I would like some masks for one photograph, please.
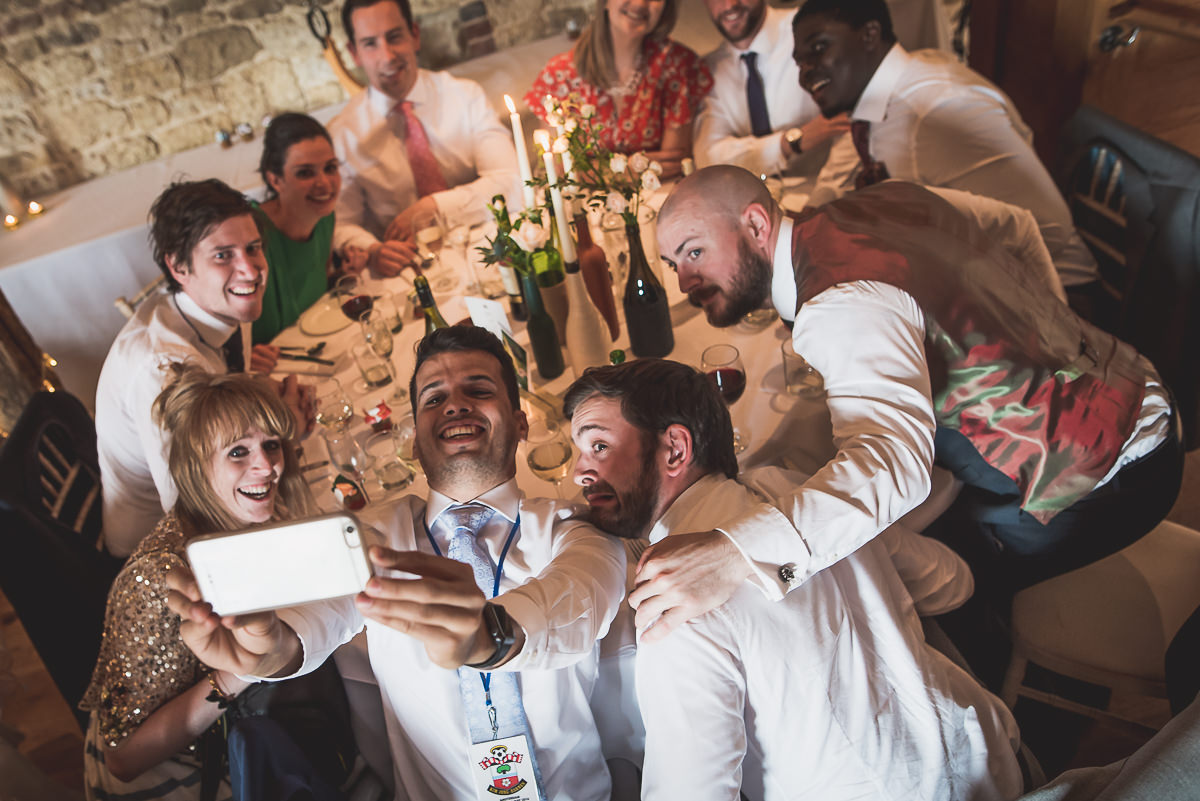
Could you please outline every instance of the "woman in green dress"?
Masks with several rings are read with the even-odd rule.
[[[268,343],[282,330],[296,322],[299,316],[320,298],[337,274],[362,271],[366,253],[350,252],[334,258],[332,247],[334,208],[341,186],[339,166],[329,135],[321,124],[307,115],[289,112],[274,118],[265,132],[260,172],[267,186],[267,198],[260,204],[254,203],[270,268],[261,317],[253,324],[253,340],[256,345]]]

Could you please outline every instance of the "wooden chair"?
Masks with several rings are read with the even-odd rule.
[[[1027,665],[1031,662],[1067,676],[1120,691],[1166,699],[1164,655],[1175,633],[1200,604],[1200,532],[1166,520],[1132,545],[1104,559],[1020,591],[1014,599],[1012,614],[1013,651],[1000,696],[1012,708],[1020,695],[1090,717],[1123,720],[1115,715],[1024,684]]]
[[[121,563],[100,549],[101,498],[94,423],[83,405],[74,397],[62,391],[35,393],[0,451],[0,588],[4,592],[65,700],[74,711],[89,682],[101,640],[108,589]],[[87,716],[75,710],[82,727]]]
[[[123,296],[118,297],[114,302],[115,307],[128,319],[132,318],[139,305],[166,284],[166,277],[161,275],[145,286],[132,298],[128,299]]]
[[[1200,159],[1085,105],[1069,120],[1063,136],[1064,166],[1058,181],[1071,209],[1076,228],[1099,262],[1101,281],[1094,321],[1135,347],[1152,361],[1178,402],[1188,449],[1200,446],[1200,334]]]

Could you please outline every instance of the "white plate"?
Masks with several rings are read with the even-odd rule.
[[[309,336],[323,336],[337,332],[349,326],[351,322],[342,312],[334,297],[325,295],[299,317],[298,325],[301,332]]]

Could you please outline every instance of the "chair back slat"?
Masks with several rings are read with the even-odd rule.
[[[102,496],[96,450],[94,422],[80,402],[65,392],[35,393],[0,450],[0,544],[5,555],[0,561],[0,585],[67,703],[74,709],[87,688],[101,640],[108,589],[121,564],[99,548]],[[81,726],[86,726],[86,716],[77,712]],[[63,607],[72,611],[63,616]]]
[[[1188,449],[1200,446],[1200,323],[1200,159],[1086,105],[1071,118],[1064,131],[1059,185],[1071,211],[1076,228],[1096,259],[1104,292],[1098,295],[1092,321],[1134,346],[1154,364],[1179,405]]]

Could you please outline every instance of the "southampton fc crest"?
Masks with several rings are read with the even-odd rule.
[[[478,763],[481,769],[489,772],[491,783],[486,789],[491,794],[502,797],[514,794],[526,787],[527,781],[518,774],[525,757],[520,752],[510,751],[506,745],[499,744],[490,748],[489,755]]]

